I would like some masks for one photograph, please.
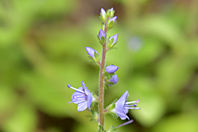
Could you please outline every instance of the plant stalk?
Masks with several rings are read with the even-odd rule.
[[[106,20],[104,27],[105,25],[104,29],[105,37],[105,41],[103,45],[102,55],[102,59],[100,65],[99,80],[99,104],[98,102],[99,110],[99,114],[100,120],[99,118],[99,123],[104,129],[104,82],[105,84],[104,77],[104,73],[105,63],[107,48],[106,49],[107,41],[107,25],[108,19],[107,17],[107,22]]]

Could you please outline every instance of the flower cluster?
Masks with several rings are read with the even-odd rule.
[[[118,37],[118,33],[112,36],[107,37],[107,31],[112,28],[115,24],[118,16],[114,16],[114,9],[112,8],[106,11],[102,8],[101,9],[100,18],[102,21],[102,27],[99,31],[98,35],[98,39],[103,48],[102,55],[100,59],[99,53],[94,49],[90,47],[85,47],[86,51],[87,52],[89,57],[94,63],[98,65],[100,69],[99,82],[99,96],[97,96],[93,93],[90,92],[83,81],[81,81],[81,87],[77,88],[72,87],[69,83],[67,87],[72,89],[76,91],[74,93],[71,97],[71,103],[77,104],[77,111],[83,111],[87,109],[92,113],[92,119],[94,119],[99,122],[99,127],[98,132],[104,132],[104,114],[110,113],[116,115],[116,117],[120,117],[121,121],[122,120],[128,119],[129,121],[117,127],[112,127],[109,131],[109,132],[113,132],[114,131],[118,128],[125,125],[133,122],[133,120],[130,120],[127,114],[129,111],[129,109],[141,109],[136,107],[139,100],[128,102],[127,101],[129,94],[127,90],[116,102],[111,103],[106,109],[103,109],[104,96],[104,87],[110,87],[118,83],[118,77],[116,73],[116,71],[120,68],[117,66],[112,64],[110,65],[106,65],[105,62],[105,54],[111,49],[113,49],[117,42]],[[98,113],[92,108],[96,102],[97,104],[98,102],[98,109],[99,107]]]

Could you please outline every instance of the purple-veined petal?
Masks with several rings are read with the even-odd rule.
[[[128,98],[128,91],[127,91],[116,101],[115,106],[115,113],[123,120],[127,118],[128,119],[130,118],[126,115],[128,112],[126,114],[126,110],[124,108],[125,103],[127,98]]]
[[[87,107],[87,102],[85,100],[85,102],[78,104],[77,111],[82,111],[86,109]]]
[[[106,67],[105,71],[109,73],[113,73],[117,71],[119,67],[114,65],[110,65]]]
[[[100,40],[102,36],[103,37],[105,38],[105,34],[103,30],[101,28],[99,31],[98,37],[99,35]]]
[[[77,91],[73,93],[71,97],[72,102],[76,104],[78,104],[82,102],[86,101],[86,97],[85,93],[82,93]],[[81,87],[77,89],[82,90],[84,89]]]
[[[83,81],[81,81],[81,85],[82,85],[85,91],[85,93],[87,96],[87,107],[90,109],[91,104],[93,99],[92,95],[88,89]]]
[[[125,103],[127,98],[128,98],[128,91],[126,91],[117,101],[116,103],[118,104],[122,104],[124,106]]]
[[[83,81],[81,79],[81,85],[82,85],[86,95],[88,95],[90,92]]]
[[[90,110],[92,108],[90,108],[93,98],[91,93],[89,93],[87,97],[87,106]]]
[[[122,119],[120,120],[125,120],[127,118],[129,121],[129,118],[125,113],[121,111],[120,113],[120,111],[116,111],[116,114]]]

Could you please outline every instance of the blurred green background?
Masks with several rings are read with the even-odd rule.
[[[81,87],[80,81],[83,80],[90,90],[98,94],[98,69],[88,58],[84,47],[91,47],[97,50],[101,54],[101,47],[96,37],[101,25],[99,17],[100,8],[108,9],[113,7],[118,18],[117,23],[114,28],[110,30],[109,35],[119,34],[117,49],[113,50],[107,54],[107,64],[114,64],[120,67],[117,72],[119,79],[119,83],[105,92],[105,106],[112,102],[115,98],[119,98],[127,89],[130,95],[127,101],[140,99],[139,106],[142,110],[131,110],[128,114],[135,122],[119,129],[119,132],[198,132],[198,0],[0,0],[0,132],[93,132],[97,131],[97,122],[89,122],[90,118],[85,117],[91,114],[87,111],[81,112],[77,112],[77,105],[68,103],[74,91],[65,87],[68,83],[75,87]],[[113,124],[116,126],[126,121],[114,120],[110,115],[106,115],[105,124],[107,129]]]

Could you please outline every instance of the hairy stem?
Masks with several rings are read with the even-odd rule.
[[[99,124],[104,127],[104,81],[105,83],[104,79],[104,75],[105,61],[107,49],[106,47],[107,41],[107,25],[108,17],[107,20],[105,24],[104,30],[105,34],[105,41],[103,45],[102,55],[102,59],[100,65],[99,81],[99,104],[98,102],[99,108],[99,114],[100,120]]]

